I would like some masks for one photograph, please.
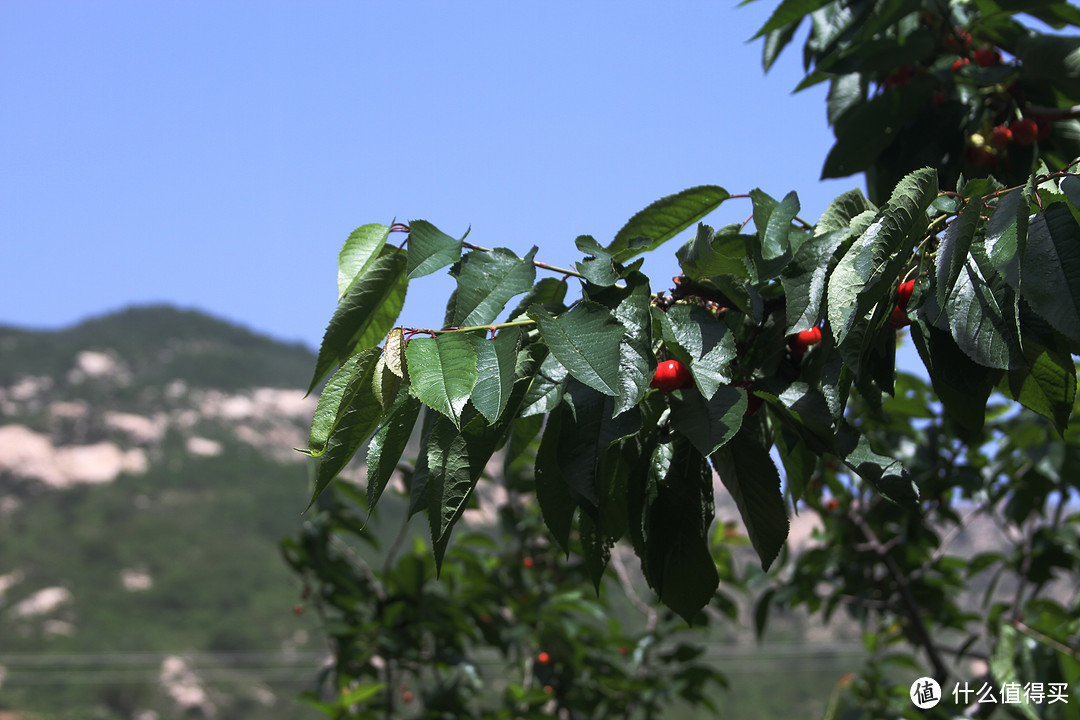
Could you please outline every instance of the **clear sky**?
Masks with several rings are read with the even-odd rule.
[[[589,233],[605,244],[630,216],[654,199],[706,182],[740,194],[758,186],[778,199],[794,188],[801,196],[804,218],[813,223],[833,196],[863,184],[861,176],[821,184],[817,177],[833,137],[825,122],[824,85],[792,96],[801,74],[801,40],[764,76],[760,42],[747,43],[778,3],[764,0],[737,9],[735,0],[612,3],[456,2],[58,2],[3,0],[0,17],[0,323],[51,329],[132,304],[166,302],[204,310],[267,334],[317,347],[336,300],[336,255],[344,239],[359,224],[423,218],[458,238],[471,225],[470,242],[524,252],[538,244],[538,259],[563,267],[580,259],[572,239]],[[439,324],[452,283],[441,273],[411,283],[402,324],[427,327]],[[657,289],[669,288],[679,237],[644,267]],[[706,221],[715,226],[747,218],[749,201],[733,199]]]

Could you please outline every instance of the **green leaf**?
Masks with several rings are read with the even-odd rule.
[[[946,304],[946,299],[953,288],[966,263],[971,243],[981,221],[982,196],[975,196],[968,200],[960,214],[949,226],[939,247],[936,260],[936,283],[937,303],[943,308]]]
[[[790,527],[777,470],[768,452],[747,430],[737,434],[710,458],[715,469],[725,487],[734,500],[746,527],[749,538],[761,562],[762,568],[767,571],[786,541]]]
[[[879,209],[865,197],[861,190],[853,189],[842,194],[833,200],[820,218],[815,228],[815,235],[822,235],[837,231],[847,230],[851,226],[853,219],[867,212],[875,212]]]
[[[316,458],[324,453],[327,441],[336,427],[349,401],[343,398],[349,383],[362,359],[366,359],[370,353],[362,353],[351,357],[337,369],[325,386],[319,398],[312,422],[307,449],[300,452]]]
[[[373,391],[382,408],[387,411],[395,398],[402,383],[402,378],[390,368],[388,354],[384,351],[379,357],[374,373],[373,386]],[[400,332],[398,327],[395,331]]]
[[[762,257],[767,261],[787,255],[792,249],[790,243],[791,226],[801,207],[796,193],[792,190],[781,202],[771,209],[764,227],[758,226],[759,236],[761,240]],[[755,196],[755,224],[758,223],[758,213],[757,200]],[[751,191],[752,198],[756,191]]]
[[[1033,310],[1057,330],[1074,342],[1080,343],[1080,226],[1066,206],[1056,203],[1032,218],[1024,254],[1021,286],[1024,297]]]
[[[572,378],[567,384],[563,399],[570,411],[562,414],[558,446],[558,461],[559,473],[578,503],[595,513],[601,501],[596,479],[598,465],[603,454],[612,443],[636,432],[640,427],[640,416],[635,413],[626,413],[612,418],[613,399]]]
[[[601,532],[590,516],[582,513],[579,517],[579,528],[582,553],[585,563],[586,569],[598,595],[604,571],[610,559],[612,544]]]
[[[550,412],[560,403],[562,396],[562,387],[568,375],[567,371],[554,355],[549,354],[544,360],[525,397],[521,412],[521,417],[540,415]]]
[[[455,427],[460,427],[462,411],[478,379],[477,366],[477,357],[470,340],[464,333],[451,332],[439,334],[436,338],[422,338],[410,340],[405,349],[412,392],[425,404],[451,419]]]
[[[623,325],[614,319],[609,309],[595,302],[583,301],[557,319],[537,304],[529,309],[529,317],[535,321],[552,354],[572,376],[587,385],[607,395],[616,396],[620,391],[619,377],[620,361],[619,344],[625,332]]]
[[[788,423],[782,423],[779,428],[779,432],[774,432],[774,443],[785,470],[785,479],[793,504],[801,498],[816,469],[817,457],[809,448],[798,431]]]
[[[1073,175],[1068,175],[1060,182],[1060,189],[1067,198],[1070,205],[1074,208],[1080,209],[1080,177]]]
[[[1070,355],[1052,351],[1032,339],[1024,339],[1023,355],[1028,364],[1028,368],[1010,370],[1001,380],[1001,390],[1029,409],[1051,420],[1059,433],[1063,434],[1073,410],[1077,386],[1076,370]]]
[[[834,256],[847,235],[847,230],[839,230],[809,238],[799,249],[792,261],[784,271],[781,281],[786,297],[786,314],[789,334],[794,334],[818,325],[821,315],[821,305],[825,295],[827,273],[835,266]]]
[[[805,233],[791,227],[790,218],[787,223],[783,223],[785,216],[795,217],[790,206],[785,211],[775,199],[759,189],[749,192],[753,202],[753,216],[757,232],[755,236],[744,236],[746,243],[745,247],[751,280],[756,283],[763,283],[776,277],[790,261],[793,253]],[[774,212],[779,212],[777,221],[771,224]],[[792,242],[793,235],[797,238],[797,243]],[[798,201],[796,196],[793,202],[797,205]],[[793,199],[791,195],[785,200]]]
[[[861,73],[856,72],[834,76],[831,80],[827,97],[827,120],[830,125],[834,125],[843,114],[858,104],[867,100]]]
[[[527,417],[519,417],[513,420],[510,432],[507,440],[503,457],[503,476],[509,486],[514,484],[524,476],[526,463],[531,468],[535,462],[535,453],[538,448],[537,440],[544,423],[544,417],[539,414]]]
[[[1036,83],[1044,83],[1062,92],[1075,92],[1080,89],[1080,37],[1070,36],[1057,36],[1039,33],[1023,34],[1017,42],[1015,53],[1017,58],[1023,65],[1025,78]]]
[[[650,497],[645,508],[644,528],[646,577],[659,596],[662,602],[690,623],[712,598],[719,585],[719,576],[708,546],[708,529],[714,517],[712,489],[712,476],[706,461],[685,439],[677,438],[673,443],[661,443],[654,454],[649,482]]]
[[[1006,684],[1020,684],[1018,680],[1019,676],[1014,662],[1020,639],[1018,631],[1008,621],[1002,621],[998,626],[998,635],[996,644],[990,658],[990,669],[998,687],[1002,687]],[[1039,720],[1039,715],[1026,702],[1015,704],[1025,717],[1035,720]]]
[[[407,243],[408,257],[407,273],[410,280],[433,273],[458,261],[461,256],[462,240],[456,240],[443,233],[430,223],[423,220],[414,220],[409,223],[410,231]]]
[[[380,693],[386,687],[385,683],[361,683],[355,686],[350,686],[347,692],[343,693],[338,700],[338,708],[346,708],[353,705],[360,705],[370,700]]]
[[[565,279],[547,277],[539,280],[520,302],[516,308],[510,314],[507,320],[512,321],[524,319],[527,315],[528,309],[534,304],[540,305],[553,314],[560,314],[565,311],[564,301],[568,285]]]
[[[731,382],[730,364],[737,354],[733,336],[725,325],[710,312],[697,305],[674,305],[665,313],[658,313],[665,343],[671,355],[689,365],[699,390],[705,398],[711,398],[720,386]]]
[[[389,236],[390,227],[380,224],[366,224],[354,230],[347,239],[339,254],[338,265],[338,294],[340,299],[357,276],[362,275],[379,255]]]
[[[898,184],[887,204],[879,211],[874,220],[844,254],[829,279],[828,290],[828,318],[838,345],[842,345],[856,323],[865,323],[868,312],[884,298],[891,295],[901,269],[907,264],[916,241],[926,227],[926,210],[937,194],[937,177],[935,169],[926,168],[910,174]],[[859,353],[865,354],[865,343]]]
[[[496,449],[504,444],[513,426],[513,419],[517,417],[526,392],[546,351],[535,343],[520,354],[515,373],[514,386],[505,412],[496,424],[489,425],[484,417],[469,406],[463,414],[460,429],[454,428],[443,415],[439,415],[432,424],[426,440],[426,498],[436,564],[440,571],[452,528],[460,519],[474,488]]]
[[[456,426],[441,414],[435,421],[427,445],[428,482],[426,492],[428,503],[428,514],[433,548],[435,552],[437,567],[441,569],[442,556],[447,544],[451,528],[460,517],[475,486],[478,473],[474,476],[468,440]],[[475,415],[471,423],[484,424],[483,416]]]
[[[316,470],[315,486],[307,510],[331,482],[349,462],[359,448],[376,427],[383,413],[382,407],[372,390],[373,375],[381,349],[374,347],[361,353],[341,395],[337,417]]]
[[[488,324],[494,322],[512,297],[530,290],[535,280],[535,267],[532,260],[538,248],[534,247],[523,260],[507,248],[496,248],[490,252],[472,251],[462,258],[458,274],[454,316],[449,325],[456,327],[468,327]]]
[[[624,286],[603,288],[598,291],[586,287],[586,297],[611,309],[616,320],[624,326],[625,332],[619,346],[619,377],[620,391],[616,398],[613,413],[618,415],[638,404],[649,388],[653,374],[654,357],[652,351],[652,323],[650,307],[652,297],[647,277],[634,269],[626,274]]]
[[[755,39],[782,28],[790,24],[799,22],[807,15],[829,4],[833,0],[784,0],[774,11],[768,20],[758,31],[752,39]]]
[[[699,280],[716,275],[730,274],[745,278],[750,277],[745,258],[745,248],[746,238],[740,233],[741,225],[734,224],[723,227],[717,232],[705,224],[699,224],[697,234],[683,245],[676,253],[681,270],[686,277],[695,280]],[[752,236],[755,243],[757,236]]]
[[[788,24],[783,27],[766,34],[763,44],[763,48],[762,65],[765,72],[769,71],[783,50],[790,42],[794,36],[801,22],[797,21]]]
[[[671,424],[674,429],[684,435],[703,456],[709,457],[734,437],[742,425],[744,412],[747,406],[746,396],[740,388],[726,385],[719,387],[710,400],[693,391],[677,391],[671,395]]]
[[[953,337],[965,354],[977,363],[991,368],[1006,369],[1022,365],[1022,360],[1018,360],[1018,342],[1013,336],[1015,325],[1014,307],[1015,297],[998,275],[987,278],[976,256],[971,256],[961,272],[947,300],[946,311]],[[984,256],[983,264],[989,264]]]
[[[401,387],[369,443],[365,463],[367,471],[367,492],[369,512],[374,510],[382,493],[394,472],[409,440],[418,417],[421,404],[409,391],[407,387]]]
[[[553,538],[564,551],[569,553],[569,540],[574,512],[578,505],[571,494],[567,483],[562,477],[559,460],[559,446],[562,418],[564,414],[569,414],[568,407],[560,402],[550,413],[541,440],[535,464],[536,490],[537,499],[545,524],[551,533]]]
[[[915,77],[906,85],[878,95],[864,102],[852,106],[835,120],[833,126],[837,141],[828,153],[821,174],[822,179],[845,177],[869,169],[881,154],[896,140],[897,134],[906,123],[927,107],[939,81],[931,75]]]
[[[599,500],[596,522],[598,532],[613,544],[628,534],[629,526],[629,487],[636,463],[642,463],[631,441],[640,435],[643,425],[641,420],[642,414],[640,410],[622,417],[633,416],[636,428],[633,433],[610,444],[599,456],[596,475],[596,484]],[[650,431],[655,430],[655,424],[650,426]]]
[[[861,477],[868,482],[884,497],[893,502],[913,509],[917,508],[919,497],[918,488],[911,479],[909,473],[899,460],[880,455],[873,450],[867,437],[860,434],[855,447],[845,458],[844,462]]]
[[[1033,183],[1030,179],[1026,187],[1008,192],[1001,196],[987,226],[985,240],[986,253],[993,265],[1001,274],[1010,287],[1016,290],[1020,288],[1020,274],[1019,259],[1025,255],[1024,246],[1027,236],[1029,213],[1034,191]]]
[[[950,333],[916,319],[911,328],[911,335],[917,350],[927,370],[935,392],[944,405],[946,414],[967,430],[967,438],[974,438],[981,433],[985,419],[986,403],[1001,373],[974,362],[958,346]]]
[[[469,337],[477,356],[478,379],[472,391],[471,399],[476,409],[484,415],[491,425],[498,420],[505,408],[513,387],[520,331],[516,328],[507,328],[498,333],[493,341],[487,340],[481,336],[470,334]]]
[[[646,558],[644,518],[650,491],[649,482],[656,469],[653,462],[661,433],[660,418],[667,410],[667,402],[655,392],[647,396],[638,407],[642,418],[642,431],[620,442],[617,448],[625,463],[625,496],[627,519],[626,529],[636,555],[640,558]]]
[[[380,342],[391,329],[403,306],[407,288],[405,273],[405,255],[393,249],[384,248],[384,253],[372,263],[362,275],[357,276],[338,305],[323,338],[314,374],[306,392],[310,393],[334,366],[342,362],[355,352],[364,350]]]
[[[630,220],[618,233],[607,249],[617,261],[623,262],[645,251],[654,249],[714,210],[731,195],[721,187],[707,185],[690,188],[656,201],[633,216]]]
[[[784,426],[795,430],[802,442],[814,452],[835,454],[835,428],[826,398],[818,389],[804,382],[793,382],[775,393],[770,391],[776,390],[775,380],[767,380],[757,384],[755,388],[757,394],[767,400]]]
[[[585,277],[587,281],[596,285],[605,287],[613,285],[618,277],[611,253],[604,248],[591,236],[583,235],[576,239],[575,244],[578,249],[589,257],[584,261],[576,263],[577,270]]]
[[[411,517],[427,507],[428,462],[428,458],[426,450],[436,419],[443,416],[429,408],[422,408],[423,416],[420,435],[420,451],[416,460],[416,465],[411,476],[409,486],[409,503],[408,516]]]

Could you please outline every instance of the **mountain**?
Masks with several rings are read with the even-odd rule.
[[[282,563],[276,543],[299,528],[308,496],[308,471],[303,456],[291,449],[304,446],[315,399],[303,395],[316,358],[305,346],[282,343],[199,312],[159,306],[131,308],[51,332],[0,327],[0,718],[161,719],[176,717],[311,718],[314,712],[294,702],[295,695],[311,685],[325,654],[315,620],[296,611],[301,584]]]

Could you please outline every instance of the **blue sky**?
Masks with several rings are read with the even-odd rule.
[[[707,182],[740,194],[758,186],[778,199],[794,188],[811,223],[835,195],[863,184],[861,176],[821,184],[817,177],[833,136],[825,123],[824,86],[791,95],[801,75],[801,47],[792,47],[766,77],[760,66],[761,42],[746,43],[777,4],[762,0],[738,9],[734,0],[677,3],[317,2],[129,2],[59,3],[5,0],[0,7],[0,323],[51,329],[135,303],[165,302],[201,309],[279,338],[317,347],[336,300],[336,255],[346,236],[360,224],[424,218],[456,237],[472,226],[470,241],[525,252],[538,244],[538,259],[563,267],[579,259],[572,240],[584,233],[606,243],[631,215],[658,197]],[[401,323],[425,327],[439,324],[451,281],[441,274],[412,282]],[[657,290],[668,288],[679,238],[668,243],[645,267]],[[750,203],[733,199],[707,221],[714,226],[746,219]]]

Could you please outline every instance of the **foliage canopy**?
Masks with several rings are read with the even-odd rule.
[[[1064,2],[783,1],[761,31],[767,69],[808,18],[803,87],[830,81],[828,115],[838,138],[822,169],[826,178],[866,172],[870,197],[855,189],[836,198],[814,224],[802,219],[795,191],[778,200],[758,189],[736,195],[719,186],[697,186],[660,199],[637,213],[605,244],[587,235],[575,239],[582,258],[571,268],[558,268],[506,248],[484,248],[446,234],[427,221],[362,226],[349,237],[341,253],[338,309],[329,323],[309,391],[324,382],[307,451],[316,461],[313,505],[359,448],[368,444],[365,506],[372,509],[384,493],[415,430],[421,439],[417,463],[404,469],[409,514],[427,513],[436,571],[445,565],[453,531],[501,456],[504,482],[516,477],[515,494],[536,499],[550,542],[575,557],[599,593],[617,542],[627,540],[655,597],[689,624],[708,622],[707,609],[729,605],[720,583],[748,582],[721,563],[714,521],[713,472],[733,499],[763,572],[784,561],[790,569],[758,598],[756,620],[762,631],[772,606],[802,606],[829,617],[839,605],[868,626],[871,653],[899,644],[922,650],[939,682],[956,673],[944,659],[943,637],[955,637],[954,663],[983,651],[999,684],[1037,667],[1067,683],[1080,677],[1076,602],[1046,595],[1057,577],[1080,570],[1076,519],[1066,508],[1080,486],[1080,444],[1069,421],[1076,402],[1075,354],[1080,354],[1080,194],[1079,39],[1038,32],[1013,17],[1020,10],[1057,28],[1080,25],[1080,11]],[[940,532],[965,528],[969,513],[995,518],[1021,538],[1013,552],[982,555],[968,567],[944,549]],[[457,281],[440,328],[393,327],[411,282],[445,268]],[[796,557],[784,554],[790,504],[821,512],[823,545]],[[882,666],[872,663],[852,690],[871,717],[902,716],[906,706],[882,685]],[[682,271],[673,288],[659,292],[641,271],[643,256],[696,226],[675,253]],[[896,371],[897,336],[907,325],[931,384]],[[967,614],[952,598],[990,567],[997,573],[984,594],[985,618]],[[659,360],[676,359],[689,368],[693,386],[667,391],[649,387]],[[713,228],[703,222],[718,206],[748,202],[753,215],[746,223]],[[818,327],[823,341],[808,349],[793,338]],[[1003,575],[1020,588],[1008,602],[996,594]],[[897,289],[912,280],[910,299]]]

